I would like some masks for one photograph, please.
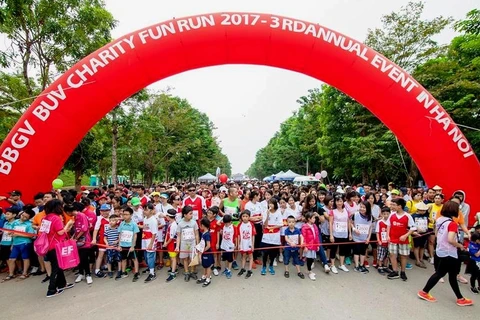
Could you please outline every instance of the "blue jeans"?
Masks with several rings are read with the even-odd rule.
[[[149,252],[145,251],[144,253],[144,257],[149,269],[154,269],[155,267],[156,256],[156,252]]]
[[[324,249],[322,245],[321,247],[320,245],[318,253],[320,257],[321,262],[325,265],[328,265],[329,263]],[[322,243],[322,238],[320,235],[319,239],[319,243]]]

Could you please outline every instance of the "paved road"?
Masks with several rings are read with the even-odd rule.
[[[285,319],[356,319],[453,319],[478,319],[480,308],[480,297],[471,293],[467,285],[461,285],[461,290],[466,297],[473,298],[476,303],[473,307],[458,307],[455,303],[454,295],[447,283],[437,285],[431,293],[438,299],[438,303],[428,303],[417,298],[416,293],[425,283],[432,271],[431,265],[427,270],[415,269],[407,271],[408,281],[388,280],[370,267],[371,273],[364,275],[353,272],[326,275],[320,270],[319,266],[315,266],[317,281],[303,280],[293,275],[288,279],[284,278],[281,269],[277,267],[277,275],[260,276],[258,268],[252,278],[247,280],[234,276],[230,281],[223,277],[214,277],[212,284],[208,288],[203,288],[193,282],[185,283],[181,277],[171,283],[165,284],[166,270],[159,271],[157,281],[147,284],[142,281],[133,284],[131,277],[117,281],[110,279],[94,279],[93,285],[89,286],[83,282],[59,296],[51,299],[45,298],[46,285],[40,283],[41,278],[33,277],[23,281],[12,281],[0,284],[0,320],[16,319],[64,319],[65,317],[105,319],[113,318],[120,319],[151,319],[155,318],[178,319]],[[69,272],[66,279],[73,281],[74,275]]]

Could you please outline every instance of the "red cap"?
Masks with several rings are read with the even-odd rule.
[[[108,198],[104,195],[102,195],[98,197],[97,200],[98,201],[102,199],[104,199]]]
[[[81,186],[80,190],[83,191],[87,190],[88,189],[84,186]]]

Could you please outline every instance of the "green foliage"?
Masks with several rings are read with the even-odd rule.
[[[66,169],[62,171],[58,177],[60,179],[64,182],[64,188],[74,188],[75,184],[75,174],[73,171],[67,170]],[[81,185],[87,186],[90,185],[90,179],[88,175],[83,175],[81,178]]]

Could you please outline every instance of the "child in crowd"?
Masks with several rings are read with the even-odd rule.
[[[353,214],[352,219],[352,236],[354,243],[353,247],[354,259],[355,266],[354,271],[364,274],[369,273],[368,269],[364,266],[366,250],[370,240],[372,228],[372,217],[371,206],[368,201],[364,201],[359,204],[359,211]]]
[[[209,230],[211,239],[211,247],[213,251],[219,251],[219,234],[220,228],[217,222],[217,217],[219,212],[219,208],[217,206],[213,206],[206,211],[206,216],[210,222],[210,226]],[[221,270],[220,261],[220,253],[213,253],[214,260],[213,273],[217,277],[219,274],[219,270]]]
[[[98,255],[95,264],[95,276],[99,278],[103,278],[107,276],[100,270],[106,250],[104,240],[105,231],[109,228],[109,217],[111,210],[111,206],[108,204],[102,204],[99,209],[100,215],[96,221],[93,233],[91,245],[97,245],[97,237],[98,239]]]
[[[316,281],[315,274],[312,270],[312,266],[314,262],[316,257],[316,253],[319,248],[319,231],[315,223],[315,214],[311,212],[306,212],[305,217],[306,223],[302,227],[301,231],[304,241],[305,248],[303,252],[303,256],[307,258],[307,265],[308,275],[311,280]]]
[[[119,246],[119,241],[118,222],[119,216],[115,215],[109,216],[109,228],[105,231],[104,236],[104,242],[109,246],[115,248],[107,248],[106,251],[107,259],[108,277],[113,278],[112,264],[117,263],[117,275],[116,280],[120,279],[122,275],[121,268],[121,259],[120,252],[117,247]]]
[[[168,223],[165,240],[163,246],[167,251],[171,261],[171,268],[169,271],[169,276],[166,280],[166,282],[170,282],[176,279],[177,257],[177,252],[175,252],[176,241],[177,229],[176,215],[177,213],[175,209],[168,209],[166,214],[166,218]]]
[[[0,244],[0,261],[7,266],[9,259],[11,253],[11,249],[13,241],[12,233],[7,231],[3,231],[2,238]],[[3,228],[13,230],[14,228],[14,224],[16,216],[19,212],[16,208],[7,208],[5,212],[5,222]],[[14,270],[9,268],[8,269],[9,275],[4,278],[2,282],[10,280],[15,277]]]
[[[155,207],[152,203],[148,203],[145,208],[144,213],[142,241],[142,250],[144,250],[144,255],[148,268],[143,272],[145,273],[149,272],[148,276],[144,282],[147,283],[152,281],[156,279],[155,269],[156,255],[156,245],[157,233],[160,232],[158,228],[158,221],[155,215]]]
[[[426,269],[426,265],[423,261],[423,257],[426,243],[427,243],[429,235],[428,233],[429,215],[427,211],[429,207],[423,202],[417,202],[414,206],[416,210],[412,215],[415,225],[417,229],[413,236],[414,253],[416,261],[415,265],[421,268]]]
[[[387,221],[387,230],[389,246],[390,258],[393,270],[387,277],[392,280],[400,278],[404,281],[407,281],[407,277],[405,271],[406,269],[407,259],[410,253],[409,237],[416,229],[412,216],[404,211],[404,208],[407,202],[402,198],[396,198],[391,201],[391,206],[392,212]],[[397,257],[400,254],[400,267],[401,271],[399,277]]]
[[[381,210],[380,218],[377,222],[375,231],[377,235],[377,244],[378,242],[377,257],[378,271],[382,276],[388,273],[388,259],[389,255],[388,248],[387,220],[390,215],[390,208],[385,206]]]
[[[128,273],[126,272],[127,260],[129,259],[133,260],[134,264],[134,273],[133,282],[138,281],[139,277],[139,264],[136,255],[135,251],[135,247],[137,236],[140,231],[136,223],[132,220],[133,210],[131,207],[125,207],[123,211],[123,220],[120,224],[118,229],[119,235],[119,249],[121,250],[122,268],[122,273],[121,278],[125,278],[128,277]],[[117,274],[117,279],[119,278]]]
[[[223,273],[226,275],[227,279],[231,279],[232,275],[231,268],[232,270],[232,264],[234,260],[234,252],[236,248],[235,245],[235,240],[237,235],[236,230],[232,223],[232,216],[228,214],[225,214],[222,219],[218,221],[218,224],[221,224],[221,243],[220,247],[222,252],[222,261],[225,261],[225,269]]]
[[[251,214],[249,210],[244,210],[241,214],[241,219],[242,223],[237,227],[237,243],[236,245],[239,249],[242,257],[241,268],[240,273],[239,271],[238,276],[242,276],[246,272],[245,280],[251,277],[253,273],[252,271],[253,265],[253,255],[254,247],[256,232],[255,228],[253,224],[250,220],[250,214]],[[248,257],[249,263],[248,272],[246,269],[246,263]]]
[[[20,256],[23,261],[22,275],[18,278],[22,280],[28,278],[28,270],[30,266],[30,257],[32,242],[32,238],[28,236],[25,236],[19,233],[11,233],[13,238],[12,247],[10,255],[8,262],[9,270],[9,275],[13,275],[15,267],[15,262]],[[28,212],[22,210],[19,214],[20,218],[14,221],[12,225],[14,231],[25,233],[35,233],[30,220],[35,214],[31,208]]]
[[[470,254],[470,259],[468,263],[466,273],[471,273],[470,283],[471,287],[471,291],[475,294],[479,294],[480,288],[480,232],[476,232],[471,235],[471,237],[469,245],[468,250]],[[475,286],[476,282],[478,285],[478,287]]]
[[[195,281],[197,277],[194,267],[191,272],[189,266],[193,253],[194,247],[199,241],[198,225],[193,218],[193,208],[190,206],[186,206],[182,208],[182,213],[183,219],[178,223],[177,230],[177,243],[175,251],[179,253],[179,258],[183,260],[184,269],[185,271],[184,275],[185,277],[184,279],[187,283],[192,277]]]
[[[288,228],[285,231],[285,240],[284,257],[285,272],[284,274],[285,278],[289,278],[289,267],[290,258],[292,258],[292,265],[296,268],[297,274],[301,279],[305,278],[304,274],[302,273],[300,269],[299,248],[303,245],[304,241],[303,237],[299,228],[295,227],[297,222],[295,216],[289,216],[287,219]]]
[[[201,278],[197,280],[197,284],[202,284],[203,287],[207,287],[211,282],[211,277],[212,269],[211,269],[214,264],[214,258],[212,254],[211,245],[211,236],[209,231],[210,227],[210,221],[207,217],[203,217],[200,222],[200,226],[202,234],[202,238],[198,247],[202,248],[199,253],[201,256],[202,266],[204,269],[204,273]]]

